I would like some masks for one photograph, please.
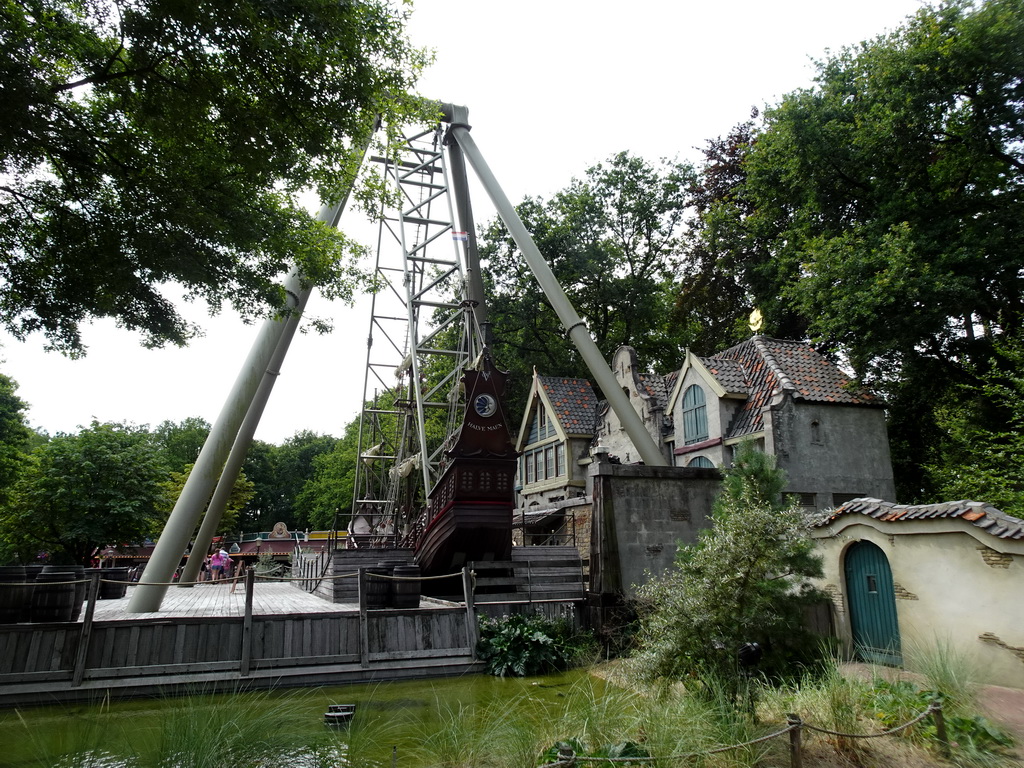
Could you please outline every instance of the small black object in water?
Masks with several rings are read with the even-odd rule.
[[[324,716],[324,723],[331,726],[343,726],[349,724],[354,716],[355,712],[355,705],[349,704],[331,704]]]

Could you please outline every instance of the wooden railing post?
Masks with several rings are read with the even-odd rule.
[[[369,662],[369,642],[367,596],[367,576],[365,567],[358,567],[359,625],[360,662],[363,667],[368,666]]]
[[[942,706],[940,700],[935,700],[932,704],[932,713],[936,729],[936,736],[939,743],[941,756],[949,760],[951,756],[950,748]]]
[[[72,682],[72,687],[77,687],[82,684],[86,665],[95,609],[98,598],[100,573],[94,570],[90,575],[90,581],[87,596],[87,604],[80,634]]]
[[[240,675],[244,677],[249,675],[251,663],[252,639],[252,627],[255,572],[255,568],[247,568],[245,572],[245,600],[242,637],[240,667]]]
[[[466,628],[467,642],[470,649],[470,654],[473,660],[477,660],[477,653],[478,631],[472,580],[473,578],[472,572],[469,566],[463,566],[462,575],[466,613],[467,630]]]
[[[796,713],[787,713],[787,725],[791,727],[790,733],[790,754],[791,768],[802,768],[802,720]]]

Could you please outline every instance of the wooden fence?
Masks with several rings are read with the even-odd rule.
[[[368,610],[365,566],[350,550],[334,563],[357,569],[359,577],[324,574],[324,563],[311,557],[295,585],[354,607],[348,611],[287,614],[252,614],[254,572],[246,572],[245,615],[230,617],[165,617],[93,621],[99,578],[93,579],[82,622],[0,625],[0,706],[92,699],[99,695],[128,696],[197,688],[210,691],[250,687],[327,684],[448,675],[482,671],[483,665],[476,660],[477,614],[496,615],[525,612],[568,618],[579,627],[582,618],[583,588],[580,558],[573,547],[516,547],[511,562],[474,563],[453,580],[459,602],[434,601],[428,608]],[[371,566],[382,553],[354,551]]]
[[[466,606],[368,610],[363,589],[358,611],[323,613],[252,615],[253,572],[246,579],[246,608],[244,617],[148,618],[92,621],[97,581],[92,584],[83,622],[0,625],[0,706],[93,698],[101,691],[115,695],[136,695],[185,687],[220,690],[244,687],[321,684],[457,674],[483,669],[475,658],[476,620]]]

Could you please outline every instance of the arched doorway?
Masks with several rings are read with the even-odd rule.
[[[886,556],[879,547],[869,541],[859,541],[847,549],[845,560],[845,574],[849,612],[855,652],[864,661],[901,666],[902,658],[893,579]]]

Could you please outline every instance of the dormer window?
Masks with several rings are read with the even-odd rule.
[[[692,385],[685,390],[683,401],[683,422],[684,440],[686,445],[697,443],[708,439],[708,427],[705,396],[702,388],[697,385]]]

